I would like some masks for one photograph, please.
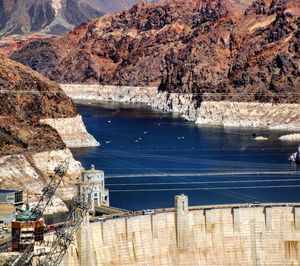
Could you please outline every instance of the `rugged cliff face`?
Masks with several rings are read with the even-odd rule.
[[[40,40],[44,38],[49,38],[49,35],[41,33],[31,33],[33,34],[21,35],[13,35],[0,39],[0,56],[3,56],[8,57],[14,52],[18,50],[19,50],[33,41],[38,40]]]
[[[52,82],[29,68],[11,60],[4,58],[0,58],[0,137],[0,155],[13,154],[23,152],[38,152],[48,150],[53,150],[65,148],[65,143],[69,147],[99,146],[99,144],[93,137],[88,134],[75,106],[72,101],[61,89],[56,83]],[[77,128],[76,132],[73,128]]]
[[[4,58],[0,58],[0,122],[0,155],[4,155],[30,151],[33,152],[66,148],[65,145],[57,131],[49,126],[39,123],[39,120],[43,118],[60,118],[75,117],[77,114],[77,110],[71,99],[54,83],[28,68],[20,64]]]
[[[73,102],[61,89],[56,83],[50,81],[41,75],[22,65],[9,59],[0,57],[0,179],[0,188],[21,189],[29,192],[31,202],[38,199],[36,195],[49,180],[49,173],[53,173],[55,167],[64,160],[69,161],[69,168],[63,185],[59,189],[53,208],[46,210],[50,212],[67,210],[61,200],[71,199],[76,190],[74,185],[81,173],[81,165],[73,157],[68,147],[95,146],[99,145],[93,137],[88,134]]]
[[[52,82],[29,68],[11,60],[4,58],[0,58],[0,92],[1,90],[0,99],[1,103],[0,110],[0,115],[13,118],[20,121],[31,121],[42,118],[54,118],[73,117],[77,115],[77,110],[71,99],[64,93],[56,83]]]
[[[234,0],[196,1],[177,0],[161,3],[136,5],[129,10],[115,15],[108,15],[83,24],[65,37],[33,42],[16,53],[12,57],[54,80],[64,83],[98,83],[112,85],[147,86],[158,86],[161,91],[186,93],[192,93],[199,103],[203,100],[217,100],[279,102],[299,103],[300,73],[299,69],[300,57],[300,1],[282,0],[238,1]],[[45,54],[48,60],[42,60]]]
[[[17,154],[25,152],[35,152],[55,150],[60,149],[64,149],[65,145],[58,133],[54,129],[49,126],[43,125],[38,123],[34,124],[30,123],[5,122],[0,124],[0,156],[4,155]]]

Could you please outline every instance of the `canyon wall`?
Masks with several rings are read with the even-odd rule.
[[[78,83],[126,86],[156,86],[162,91],[173,93],[192,93],[201,102],[205,93],[207,100],[213,101],[252,102],[300,103],[299,91],[300,85],[300,0],[275,0],[271,1],[235,0],[220,0],[216,1],[198,0],[173,0],[152,4],[141,3],[121,13],[108,15],[88,21],[62,37],[34,41],[12,54],[12,58],[30,67],[54,81],[62,83]]]
[[[90,224],[85,223],[78,233],[76,245],[72,246],[65,257],[62,265],[82,265],[83,260],[87,265],[300,265],[300,205],[262,205],[250,207],[245,205],[235,206],[211,206],[192,208],[184,210],[185,205],[180,204],[178,209],[164,213],[158,213],[154,215],[143,215],[107,220],[103,222],[97,222]]]
[[[199,125],[208,126],[236,127],[251,128],[257,128],[274,130],[295,131],[300,131],[300,104],[272,103],[246,102],[220,101],[209,101],[205,100],[200,103],[198,108],[197,102],[194,99],[193,94],[187,94],[159,92],[149,104],[156,109],[168,112],[176,112],[182,114],[185,119],[192,121]]]
[[[187,93],[184,94],[178,93],[158,92],[158,89],[154,87],[131,87],[109,86],[95,85],[73,84],[64,84],[60,87],[75,101],[102,101],[132,103],[143,103],[148,105],[157,110],[179,113],[186,119],[190,121],[195,121],[197,125],[212,126],[235,127],[258,128],[275,130],[296,131],[300,130],[300,104],[272,103],[244,102],[216,101],[203,101],[199,103],[194,99],[193,94]]]
[[[22,189],[32,205],[38,200],[42,190],[50,181],[49,174],[53,174],[54,168],[66,159],[69,163],[69,169],[56,195],[46,213],[64,211],[68,210],[62,200],[68,200],[72,198],[75,192],[75,184],[81,173],[81,164],[74,159],[68,147],[77,147],[98,146],[99,144],[87,131],[73,101],[62,91],[58,84],[50,81],[41,75],[18,63],[0,56],[0,175],[0,187],[10,189]]]

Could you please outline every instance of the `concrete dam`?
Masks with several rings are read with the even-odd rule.
[[[188,197],[182,195],[175,198],[175,208],[158,210],[155,215],[144,215],[132,214],[91,223],[86,219],[76,237],[75,245],[71,246],[61,265],[207,265],[300,265],[300,204],[279,204],[231,205],[188,207]]]

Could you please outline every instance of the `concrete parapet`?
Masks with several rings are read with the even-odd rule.
[[[239,231],[240,227],[240,209],[238,208],[234,208],[232,209],[233,221],[233,227],[235,232],[239,232],[240,230]]]
[[[270,207],[266,207],[264,208],[265,218],[265,224],[266,230],[271,230],[272,228],[272,208]]]
[[[189,229],[188,231],[189,225],[189,216],[188,201],[188,197],[184,195],[180,195],[175,197],[175,215],[176,231],[177,247],[179,252],[184,252],[188,250],[189,246]]]
[[[91,238],[92,232],[91,227],[88,219],[89,219],[87,215],[83,220],[76,237],[77,241],[77,249],[79,261],[80,265],[97,265],[97,263],[94,254],[93,244],[92,237]]]

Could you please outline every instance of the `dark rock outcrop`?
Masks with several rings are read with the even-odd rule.
[[[56,150],[63,149],[66,147],[64,143],[58,133],[51,127],[47,125],[38,123],[23,123],[13,122],[9,122],[1,123],[0,128],[0,154],[1,156],[5,155],[18,154],[26,152],[36,152]]]

